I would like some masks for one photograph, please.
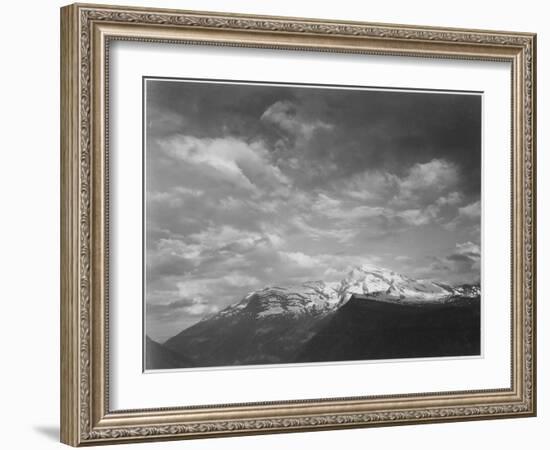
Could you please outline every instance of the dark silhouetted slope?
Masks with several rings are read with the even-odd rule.
[[[480,354],[480,304],[479,297],[475,298],[456,297],[440,303],[403,303],[383,301],[379,299],[353,298],[333,315],[330,320],[304,347],[294,362],[340,361],[424,357],[463,356]]]
[[[192,367],[193,365],[191,360],[182,356],[178,353],[167,348],[163,345],[153,340],[147,336],[145,344],[145,370],[162,369],[169,369],[185,367]]]
[[[167,341],[164,345],[174,352],[189,355],[197,366],[247,365],[252,364],[274,364],[292,361],[301,347],[315,334],[323,322],[322,319],[329,313],[323,314],[314,310],[300,314],[289,313],[263,314],[261,298],[251,298],[246,306],[235,314],[221,315],[202,321],[183,331]]]

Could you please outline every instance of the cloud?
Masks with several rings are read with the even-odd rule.
[[[331,130],[333,126],[319,120],[311,120],[301,114],[297,105],[290,101],[286,100],[275,102],[266,109],[261,116],[261,120],[277,126],[284,131],[292,135],[301,139],[307,139],[311,138],[314,132],[320,129]],[[294,165],[299,162],[294,158]]]
[[[202,250],[207,249],[222,251],[225,249],[232,249],[244,252],[260,244],[265,238],[261,233],[238,229],[228,225],[222,225],[220,226],[211,226],[197,233],[190,234],[187,239],[202,248]]]
[[[192,298],[201,303],[203,302],[207,303],[212,302],[212,299],[217,297],[221,299],[226,299],[225,303],[237,301],[242,297],[243,293],[256,288],[259,284],[259,280],[247,273],[236,271],[231,271],[220,277],[208,277],[204,275],[201,277],[181,277],[176,283],[179,296],[186,298]]]
[[[257,278],[243,274],[237,273],[231,273],[223,277],[224,281],[233,286],[242,287],[258,285],[261,282]]]
[[[398,184],[399,191],[396,197],[391,202],[396,205],[408,205],[409,207],[413,205],[423,206],[436,202],[441,198],[440,195],[457,186],[459,179],[459,175],[456,165],[443,159],[434,159],[426,163],[417,163],[410,168],[406,177],[399,179]]]
[[[271,246],[276,247],[279,237],[273,234],[265,234],[238,229],[228,226],[208,228],[200,232],[177,238],[160,238],[147,253],[147,280],[146,284],[148,300],[153,302],[165,300],[166,295],[189,298],[208,298],[210,293],[218,295],[220,300],[232,298],[241,287],[261,284],[258,279],[246,271],[254,264],[258,254],[263,252]]]
[[[409,262],[413,260],[410,256],[403,255],[399,255],[395,257],[395,260],[401,262]]]
[[[356,174],[344,179],[340,186],[335,186],[343,195],[359,201],[363,201],[373,202],[377,204],[388,200],[398,194],[400,179],[394,174],[378,170],[368,170]]]
[[[208,303],[203,300],[195,298],[181,298],[181,299],[167,303],[159,303],[153,304],[151,303],[147,304],[147,313],[159,315],[158,316],[166,314],[173,314],[177,312],[184,312],[191,315],[198,316],[202,315],[206,312],[214,312],[218,310],[217,307]]]
[[[459,208],[459,216],[467,219],[471,219],[476,220],[480,218],[481,212],[481,208],[480,201],[477,201],[473,203],[463,207]]]
[[[198,170],[207,169],[215,172],[214,178],[223,179],[242,189],[256,192],[259,186],[272,189],[288,185],[289,181],[276,165],[271,164],[269,152],[260,141],[254,141],[249,143],[231,137],[211,139],[207,138],[197,138],[192,136],[178,135],[159,142],[161,147],[167,155],[192,165]]]
[[[475,244],[471,242],[466,242],[460,244],[460,243],[456,245],[457,253],[462,255],[466,255],[470,257],[479,259],[480,255],[480,248],[478,244]]]
[[[145,319],[146,321],[146,332],[149,336],[153,336],[157,341],[162,342],[171,337],[176,333],[206,316],[217,313],[220,309],[219,305],[199,298],[180,298],[166,303],[166,295],[170,296],[174,293],[165,293],[164,302],[147,302]]]
[[[355,266],[369,264],[374,264],[380,260],[375,256],[369,257],[365,255],[355,255],[326,253],[308,254],[301,252],[280,251],[279,254],[281,258],[281,268],[277,269],[287,272],[287,276],[291,276],[294,282],[302,282],[315,280],[334,281],[339,281],[348,274],[351,269]]]
[[[327,195],[323,193],[319,193],[313,205],[313,209],[319,212],[324,214],[333,215],[332,211],[341,212],[342,201],[338,200]]]
[[[370,217],[382,216],[399,229],[404,225],[421,226],[434,222],[446,222],[445,217],[454,214],[463,200],[463,195],[457,190],[459,178],[457,167],[452,163],[442,159],[434,159],[425,163],[417,163],[408,168],[403,176],[388,172],[367,170],[333,185],[333,190],[340,196],[331,198],[324,194],[317,199],[313,208],[333,218],[346,216],[350,218],[355,217],[360,220]],[[345,205],[346,212],[343,211],[342,204]]]
[[[292,227],[304,233],[307,238],[317,241],[323,239],[332,239],[343,244],[350,241],[357,234],[357,230],[350,228],[319,227],[308,223],[304,217],[296,217],[290,218],[290,223]]]
[[[445,276],[450,280],[462,282],[466,282],[479,281],[480,275],[480,268],[481,254],[479,245],[469,241],[462,243],[456,243],[454,251],[442,257],[434,257],[433,261],[428,269],[432,277]]]
[[[419,209],[407,209],[409,210],[402,211],[396,214],[396,215],[404,220],[407,224],[415,226],[419,226],[428,224],[436,215],[436,211],[432,209],[421,210]]]
[[[313,211],[320,215],[328,218],[335,219],[342,223],[352,223],[364,219],[379,216],[384,214],[384,208],[377,206],[371,206],[351,201],[339,200],[331,197],[323,193],[319,193],[312,206]]]
[[[182,115],[172,111],[166,111],[165,109],[153,106],[149,106],[147,109],[147,130],[164,135],[181,132],[185,125],[185,119]]]
[[[472,235],[479,235],[481,223],[481,204],[479,200],[457,209],[457,214],[448,223],[444,224],[445,228],[451,231],[459,230],[460,229]]]
[[[330,187],[310,196],[311,214],[305,223],[300,224],[305,231],[306,226],[317,228],[319,223],[329,224],[333,230],[342,230],[343,235],[339,242],[350,243],[359,239],[370,239],[401,234],[408,231],[429,226],[448,227],[448,223],[456,217],[465,197],[458,189],[458,171],[454,164],[441,159],[435,159],[425,163],[417,163],[405,170],[402,176],[388,172],[366,170],[349,178],[333,182]],[[327,233],[310,231],[310,235],[328,237]]]
[[[436,200],[436,205],[440,207],[447,206],[455,206],[459,204],[463,201],[463,195],[459,192],[453,191],[446,195],[441,197]]]
[[[301,252],[281,252],[280,255],[290,263],[298,266],[304,268],[313,268],[318,266],[319,260],[309,255],[305,254]]]

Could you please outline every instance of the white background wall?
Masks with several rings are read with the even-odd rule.
[[[0,328],[1,358],[0,383],[1,447],[8,449],[39,449],[58,448],[59,387],[59,91],[59,8],[64,2],[42,0],[2,4],[0,94],[1,135],[0,192],[2,218],[0,222],[0,305]],[[541,201],[550,187],[550,161],[547,153],[548,135],[544,127],[550,117],[549,90],[545,80],[550,78],[548,15],[543,1],[527,0],[521,2],[465,0],[460,2],[388,0],[380,2],[363,2],[351,0],[320,2],[301,0],[216,0],[146,1],[132,0],[132,5],[383,22],[538,32],[538,131],[539,215],[538,219],[539,303],[539,414],[537,418],[264,436],[150,444],[143,444],[139,448],[229,449],[312,448],[397,448],[452,449],[479,448],[486,445],[499,449],[546,448],[550,424],[550,393],[548,389],[549,333],[550,308],[544,302],[550,293],[545,282],[550,260],[548,254],[550,209]]]

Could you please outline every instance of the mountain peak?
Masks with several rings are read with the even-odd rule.
[[[248,294],[239,302],[228,307],[221,311],[218,315],[223,317],[230,316],[240,312],[245,312],[256,315],[258,317],[265,317],[282,314],[294,316],[298,316],[304,314],[310,314],[315,315],[324,313],[332,309],[338,302],[340,297],[337,289],[334,289],[334,283],[326,283],[322,281],[310,281],[299,285],[287,287],[273,286],[268,286]]]
[[[349,301],[353,297],[377,299],[381,301],[418,302],[442,301],[455,296],[475,297],[479,295],[479,287],[473,287],[459,286],[455,288],[445,284],[430,281],[416,280],[389,269],[369,264],[362,264],[350,268],[346,276],[340,282],[308,281],[297,285],[284,287],[280,286],[269,286],[249,293],[239,302],[229,306],[216,315],[220,317],[227,317],[243,312],[261,318],[283,315],[297,317],[305,314],[314,315],[323,315],[340,307]]]

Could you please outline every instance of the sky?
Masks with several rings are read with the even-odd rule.
[[[354,264],[376,264],[416,278],[435,280],[454,284],[480,281],[481,94],[397,91],[224,82],[208,83],[195,80],[145,79],[145,202],[146,332],[160,343],[206,316],[242,299],[247,293],[270,285],[289,286],[312,280],[340,281]]]

